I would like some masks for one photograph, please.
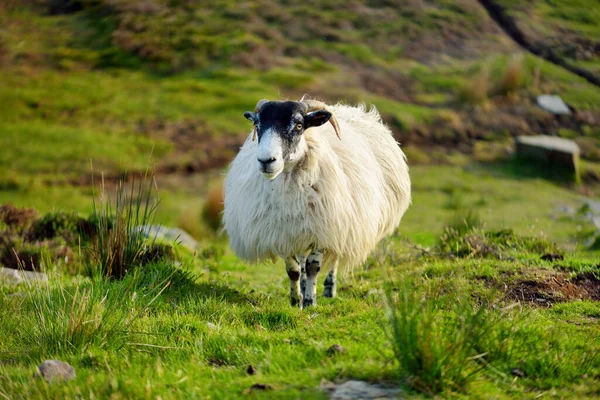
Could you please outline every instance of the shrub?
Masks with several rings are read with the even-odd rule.
[[[45,215],[41,218],[35,221],[31,226],[25,237],[30,241],[39,241],[52,238],[61,237],[68,243],[73,244],[77,244],[80,236],[87,226],[87,221],[76,213],[58,212],[53,212]]]
[[[27,208],[18,208],[8,204],[6,205],[0,205],[0,221],[4,223],[10,229],[17,232],[22,232],[26,230],[37,217],[38,213],[35,209]]]

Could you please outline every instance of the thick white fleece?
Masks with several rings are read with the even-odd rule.
[[[224,187],[224,226],[230,240],[231,247],[240,258],[254,262],[277,256],[284,258],[302,254],[312,248],[324,251],[325,262],[338,261],[342,267],[352,267],[362,263],[381,239],[394,231],[411,201],[410,179],[404,154],[381,119],[376,109],[366,110],[364,106],[354,107],[339,105],[329,107],[341,126],[342,140],[338,139],[330,124],[307,130],[304,134],[308,149],[305,158],[291,169],[287,168],[275,180],[268,180],[258,170],[256,163],[257,141],[252,141],[251,133],[229,168]]]

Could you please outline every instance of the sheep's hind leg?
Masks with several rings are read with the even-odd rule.
[[[326,297],[332,298],[336,297],[337,287],[337,271],[338,263],[339,262],[335,261],[332,266],[324,282],[324,289],[323,296]]]
[[[292,306],[302,306],[303,295],[301,291],[300,282],[301,270],[305,268],[300,266],[303,265],[304,261],[303,259],[298,259],[294,257],[290,257],[285,260],[286,271],[290,280],[290,302]]]
[[[322,252],[318,251],[312,251],[309,255],[306,260],[306,286],[304,292],[303,304],[303,308],[317,305],[316,296],[316,287],[317,275],[321,268],[323,257]]]

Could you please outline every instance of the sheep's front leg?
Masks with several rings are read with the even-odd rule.
[[[300,282],[301,271],[304,267],[301,268],[301,264],[305,261],[302,259],[298,259],[294,257],[290,257],[285,260],[286,269],[290,282],[290,302],[292,306],[302,306],[303,295],[301,291]]]
[[[321,268],[323,257],[322,252],[318,251],[312,251],[309,255],[306,260],[306,286],[304,292],[303,304],[303,308],[317,305],[316,296],[316,287],[317,275]]]
[[[331,298],[336,297],[337,287],[337,271],[338,263],[339,262],[335,261],[324,282],[324,289],[323,296]]]

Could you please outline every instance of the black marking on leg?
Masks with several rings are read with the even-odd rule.
[[[288,276],[291,281],[298,281],[300,277],[300,272],[298,271],[288,270],[287,272]]]
[[[294,297],[295,293],[292,289],[291,291],[290,296],[290,303],[292,307],[296,307],[299,306],[303,304],[303,297],[301,293],[299,298]]]
[[[335,276],[331,270],[324,281],[324,289],[323,296],[332,298],[336,296],[336,285],[337,287]]]
[[[317,306],[317,303],[316,298],[304,298],[303,301],[303,308],[305,308],[313,306]]]

